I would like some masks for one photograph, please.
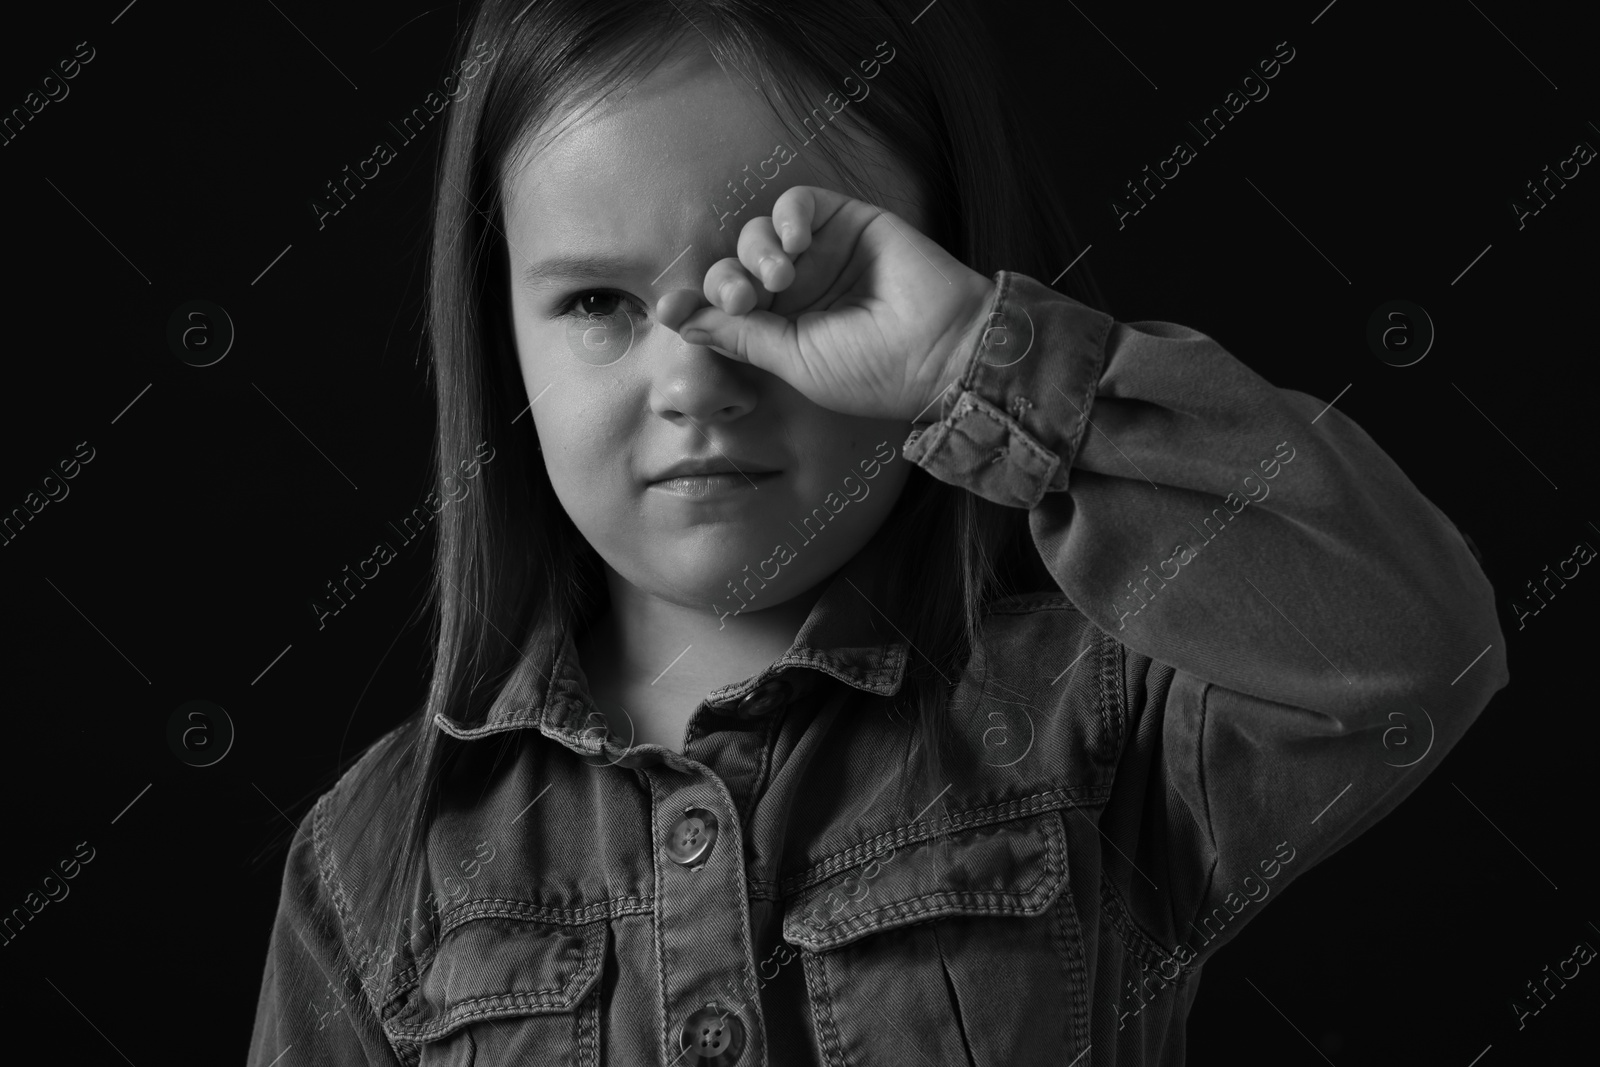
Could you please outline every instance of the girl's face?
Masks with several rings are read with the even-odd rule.
[[[678,604],[722,612],[740,608],[728,585],[736,580],[752,611],[774,606],[811,588],[850,559],[880,527],[905,484],[909,464],[898,455],[908,424],[839,414],[814,404],[775,375],[686,342],[654,320],[655,301],[672,289],[700,290],[708,267],[737,253],[738,234],[748,219],[769,213],[779,193],[795,184],[819,185],[858,195],[829,169],[813,145],[801,147],[752,94],[737,87],[708,56],[689,55],[665,63],[626,95],[536,138],[525,138],[503,174],[515,341],[533,419],[553,490],[577,527],[614,571],[639,589]],[[925,230],[912,178],[891,162],[866,166],[890,210]],[[709,484],[659,482],[670,468],[686,460],[710,460],[743,471]],[[760,170],[771,176],[778,141],[798,153],[742,206],[728,188]],[[845,126],[835,120],[822,136],[842,138]],[[828,114],[821,91],[814,105]]]

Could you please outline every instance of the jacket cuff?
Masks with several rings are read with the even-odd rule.
[[[1048,491],[1065,490],[1071,465],[1089,424],[1089,413],[1105,359],[1104,348],[1114,319],[1023,274],[1002,270],[995,274],[996,290],[987,312],[986,327],[965,359],[958,383],[942,400],[941,418],[930,424],[917,424],[903,445],[903,455],[936,477],[1003,505],[1032,509]]]

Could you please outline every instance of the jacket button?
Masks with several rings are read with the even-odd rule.
[[[738,1062],[745,1045],[745,1035],[742,1020],[730,1009],[723,1008],[709,1002],[705,1007],[690,1015],[685,1021],[681,1037],[683,1057],[689,1062],[708,1067],[730,1067]]]
[[[772,712],[785,704],[794,696],[795,685],[786,678],[778,677],[755,689],[740,700],[735,709],[736,714],[742,718],[755,718]]]
[[[666,851],[673,861],[686,868],[697,869],[704,865],[717,837],[718,822],[714,813],[706,808],[686,808],[684,815],[672,826],[666,845]]]

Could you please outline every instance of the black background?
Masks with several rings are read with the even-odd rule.
[[[11,1041],[46,1035],[55,1060],[135,1064],[244,1058],[289,833],[339,765],[417,704],[426,686],[424,629],[414,609],[427,582],[428,541],[413,544],[320,632],[307,602],[427,491],[432,411],[421,336],[421,293],[438,120],[320,231],[307,202],[441,81],[459,8],[412,2],[333,9],[299,0],[219,5],[115,0],[8,10],[0,57],[0,111],[9,111],[84,39],[97,55],[0,155],[6,258],[2,512],[16,506],[82,440],[96,457],[0,554],[6,619],[3,913],[86,840],[96,857],[0,954]],[[1519,1032],[1510,1004],[1525,982],[1600,935],[1595,899],[1593,621],[1600,581],[1587,567],[1519,631],[1508,603],[1581,540],[1600,545],[1594,470],[1594,238],[1600,179],[1590,164],[1520,230],[1508,201],[1581,140],[1600,146],[1592,41],[1573,5],[1310,3],[1160,8],[1085,0],[1039,12],[1009,2],[982,5],[1025,89],[1012,103],[1034,129],[1118,319],[1177,321],[1207,332],[1275,384],[1339,402],[1478,546],[1499,598],[1513,679],[1441,768],[1395,814],[1268,907],[1207,970],[1189,1028],[1194,1063],[1229,1055],[1278,1064],[1543,1064],[1591,1049],[1600,975],[1588,967]],[[1108,202],[1126,181],[1166,156],[1194,118],[1285,39],[1297,56],[1216,140],[1120,231]],[[228,757],[206,769],[183,765],[166,746],[167,719],[191,698],[220,703],[238,730]],[[225,307],[238,333],[228,357],[205,369],[181,363],[165,341],[173,310],[196,297]],[[1365,340],[1369,315],[1393,298],[1422,305],[1438,331],[1427,358],[1403,369],[1380,362]]]

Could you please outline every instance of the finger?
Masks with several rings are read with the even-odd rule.
[[[686,343],[708,346],[730,358],[755,366],[786,379],[785,370],[797,362],[798,350],[797,332],[794,323],[785,317],[771,312],[758,310],[734,317],[714,306],[700,309],[688,318],[677,331]]]
[[[731,315],[742,315],[759,307],[763,310],[771,305],[772,297],[747,271],[739,259],[728,257],[715,262],[705,275],[702,290],[707,301]],[[764,297],[765,305],[760,304]]]
[[[677,331],[691,315],[706,305],[706,301],[700,290],[683,288],[672,290],[664,294],[658,299],[655,310],[656,318],[666,328]]]
[[[775,201],[771,217],[783,250],[791,257],[810,247],[814,226],[825,224],[825,217],[820,223],[816,218],[820,204],[817,194],[830,192],[819,187],[799,185],[786,190]],[[830,218],[839,205],[826,205],[832,209],[825,213]]]
[[[737,243],[738,261],[771,293],[781,292],[794,280],[794,265],[784,251],[774,228],[774,220],[769,216],[758,216],[751,219],[743,226]]]

